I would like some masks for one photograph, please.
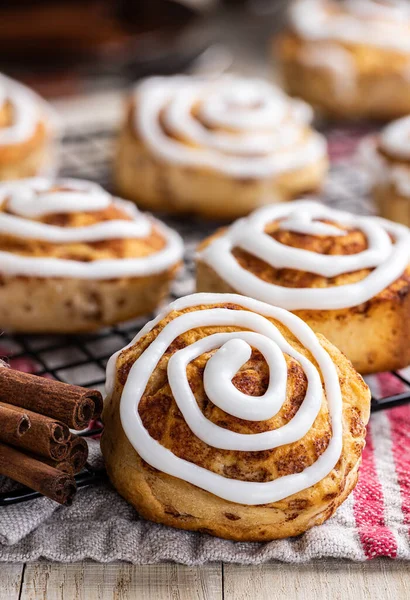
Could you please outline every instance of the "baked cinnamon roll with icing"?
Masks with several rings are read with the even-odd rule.
[[[296,195],[319,187],[327,170],[327,153],[325,139],[310,127],[312,112],[309,106],[300,101],[289,99],[283,92],[266,81],[226,76],[216,79],[204,79],[182,76],[148,78],[136,87],[131,99],[127,117],[120,136],[115,165],[115,179],[120,194],[149,209],[174,213],[193,213],[210,218],[232,218],[246,214],[257,207],[268,202],[292,198]]]
[[[333,209],[309,200],[302,200],[287,204],[263,207],[224,230],[220,230],[200,245],[197,257],[197,290],[212,292],[238,292],[292,311],[310,325],[314,330],[323,334],[347,356],[359,372],[366,373],[402,368],[410,364],[410,233],[407,227],[380,218],[359,216]]]
[[[297,535],[329,518],[356,485],[369,412],[370,390],[344,356],[321,335],[317,335],[300,318],[285,310],[236,294],[196,294],[178,299],[143,328],[130,344],[111,358],[107,367],[107,396],[103,417],[105,425],[102,448],[109,476],[120,494],[133,505],[143,517],[165,524],[237,540],[263,541]]]
[[[24,332],[62,332],[67,333],[89,331],[151,312],[165,296],[182,258],[182,241],[178,234],[157,220],[140,213],[134,204],[113,197],[96,184],[76,179],[59,179],[34,178],[0,185],[0,329]]]
[[[393,122],[378,134],[367,138],[361,144],[360,153],[370,176],[374,196],[381,216],[410,226],[410,115]]]
[[[55,168],[56,162],[55,152],[58,133],[60,126],[57,117],[48,103],[31,90],[20,83],[0,74],[0,181],[19,179],[52,172]]]
[[[410,113],[410,5],[406,0],[297,0],[289,10],[289,28],[273,45],[279,57],[285,87],[290,94],[301,97],[332,117],[391,119]]]

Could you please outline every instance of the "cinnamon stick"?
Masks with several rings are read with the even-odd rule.
[[[77,430],[85,429],[91,419],[96,419],[101,415],[103,404],[102,395],[96,390],[92,390],[21,372],[8,368],[0,368],[0,402],[4,402],[59,420],[71,428]]]
[[[75,473],[80,472],[84,467],[87,461],[88,457],[88,445],[85,439],[77,436],[73,436],[71,441],[69,453],[67,459],[73,467]]]
[[[82,471],[87,461],[88,455],[88,446],[86,441],[82,438],[74,435],[71,440],[67,458],[63,461],[57,461],[47,458],[41,459],[48,464],[55,467],[57,469],[68,473],[77,474]]]
[[[72,475],[76,475],[79,471],[75,471],[73,466],[68,460],[60,461],[55,461],[51,459],[46,458],[42,458],[41,460],[48,465],[52,466],[53,467],[59,471]]]
[[[0,474],[10,478],[50,498],[63,505],[70,505],[76,490],[76,484],[72,475],[57,470],[57,469],[21,452],[13,447],[0,443]]]
[[[70,449],[71,434],[67,425],[55,420],[33,412],[24,410],[19,407],[0,402],[0,408],[19,416],[26,414],[30,422],[31,426],[23,436],[8,440],[2,440],[21,449],[28,451],[43,457],[47,457],[54,460],[60,461],[66,458]],[[2,426],[1,411],[0,413],[0,430]]]
[[[17,412],[8,407],[0,403],[0,442],[11,443],[18,442],[27,432],[30,428],[31,424],[28,415],[22,411]]]

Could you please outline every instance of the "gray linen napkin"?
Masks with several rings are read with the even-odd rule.
[[[108,482],[79,490],[71,508],[60,507],[45,498],[22,504],[0,509],[0,561],[29,561],[41,558],[65,562],[89,559],[104,562],[123,560],[138,564],[149,564],[169,560],[191,565],[220,560],[245,564],[258,564],[272,559],[298,563],[322,557],[346,558],[359,561],[378,556],[387,556],[410,560],[410,542],[408,521],[404,509],[405,495],[395,469],[390,447],[396,426],[407,431],[408,407],[400,407],[390,419],[384,412],[376,413],[371,420],[369,444],[358,488],[329,521],[297,538],[263,543],[237,543],[192,532],[182,531],[145,521],[115,491]],[[96,466],[102,463],[97,441],[90,441],[91,461]],[[0,485],[11,485],[3,480]],[[376,472],[371,466],[375,460]]]
[[[60,507],[50,500],[43,498],[0,509],[0,561],[30,561],[43,557],[51,560],[70,562],[88,558],[103,562],[124,560],[139,564],[147,564],[170,560],[189,565],[200,564],[210,561],[221,560],[246,564],[255,564],[272,559],[294,562],[300,562],[323,556],[346,557],[356,560],[365,560],[352,513],[352,501],[348,501],[328,523],[321,528],[317,528],[294,540],[283,540],[264,544],[252,543],[237,543],[216,538],[204,534],[182,531],[146,521],[116,493],[109,482],[79,490],[71,508]],[[90,440],[90,463],[100,467],[102,459],[98,442]],[[0,491],[5,491],[11,483],[3,478],[0,482]]]

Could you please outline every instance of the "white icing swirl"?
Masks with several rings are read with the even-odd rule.
[[[410,117],[407,116],[394,121],[384,128],[378,136],[368,136],[361,143],[359,147],[359,158],[368,173],[373,184],[384,186],[391,183],[401,196],[410,197]],[[379,151],[382,150],[388,154],[389,160]]]
[[[387,166],[387,179],[393,184],[400,195],[409,198],[410,196],[410,167],[399,165],[394,165],[392,166]]]
[[[338,375],[334,363],[309,326],[296,316],[282,309],[234,294],[196,294],[179,299],[173,303],[154,320],[146,325],[128,347],[134,345],[162,319],[173,310],[181,310],[190,307],[233,303],[246,310],[232,310],[216,307],[189,312],[175,318],[167,324],[132,366],[122,393],[120,411],[122,425],[129,440],[137,452],[147,463],[163,472],[186,481],[229,501],[250,505],[276,502],[312,486],[328,475],[340,458],[342,447],[342,399]],[[168,380],[175,400],[192,433],[211,447],[243,451],[254,451],[271,449],[302,439],[311,428],[320,410],[323,396],[321,373],[331,421],[332,437],[327,448],[315,463],[300,472],[262,483],[229,479],[177,457],[149,435],[137,410],[150,377],[167,348],[179,335],[194,328],[211,326],[240,327],[246,331],[212,334],[174,353],[168,363]],[[283,354],[287,354],[299,362],[308,379],[306,396],[296,415],[285,425],[278,429],[257,434],[241,434],[227,430],[208,421],[201,412],[187,380],[186,367],[195,357],[214,349],[218,349],[206,365],[204,379],[206,392],[214,403],[230,414],[254,421],[271,418],[280,410],[286,398],[287,367]],[[235,388],[231,380],[235,373],[249,358],[252,348],[260,349],[270,369],[270,382],[267,392],[259,398],[247,396]],[[269,318],[280,321],[313,356],[319,368],[289,344]],[[110,395],[114,391],[117,352],[107,364],[107,390]]]
[[[394,121],[385,127],[381,133],[380,138],[380,146],[389,154],[399,159],[410,160],[410,116],[404,117]]]
[[[357,90],[357,69],[355,61],[350,52],[340,45],[326,41],[303,46],[300,50],[299,58],[300,62],[310,67],[326,70],[331,76],[334,89],[338,96],[339,100],[348,102]]]
[[[27,218],[38,218],[54,213],[73,213],[85,211],[92,212],[106,209],[111,204],[111,195],[94,182],[72,179],[60,179],[55,182],[58,187],[64,189],[50,189],[50,183],[48,179],[39,177],[24,181],[16,181],[2,184],[0,191],[0,204],[7,196],[7,208],[11,212]]]
[[[0,146],[17,145],[25,142],[31,139],[34,135],[38,125],[42,118],[46,117],[47,120],[46,127],[51,129],[58,128],[58,121],[51,108],[43,99],[30,89],[20,83],[0,74],[0,109],[7,102],[11,107],[11,125],[0,127]]]
[[[149,78],[137,86],[135,93],[134,126],[138,134],[153,153],[166,161],[189,166],[200,166],[217,170],[238,178],[251,177],[267,177],[308,165],[326,156],[326,143],[322,135],[307,129],[312,116],[311,108],[301,101],[291,100],[279,89],[264,81],[226,76],[213,80],[182,76]]]
[[[347,232],[334,225],[315,220],[312,217],[311,213],[302,207],[296,212],[294,212],[280,221],[279,225],[279,229],[302,234],[311,235],[331,236],[334,237],[346,234]]]
[[[342,309],[356,306],[371,299],[392,283],[405,271],[410,259],[410,233],[407,227],[376,217],[364,217],[328,208],[316,202],[301,200],[286,204],[270,205],[257,210],[248,217],[237,221],[222,235],[214,240],[197,255],[236,291],[289,310],[316,309]],[[349,255],[324,255],[314,252],[281,244],[264,231],[267,224],[277,220],[283,220],[279,227],[310,235],[344,235],[344,231],[318,223],[320,219],[335,221],[346,229],[360,229],[367,238],[368,247],[361,252]],[[275,268],[301,270],[328,278],[365,269],[373,269],[364,279],[355,283],[321,288],[289,288],[264,281],[241,266],[231,252],[235,248],[240,248]]]
[[[394,50],[405,53],[410,52],[410,6],[406,0],[344,0],[339,2],[320,0],[297,0],[290,9],[290,21],[293,28],[300,37],[309,40],[333,40],[345,43],[350,43],[380,47]]]
[[[51,180],[43,178],[34,178],[0,184],[0,206],[4,204],[8,212],[0,212],[0,234],[13,236],[26,239],[34,239],[58,244],[83,242],[87,243],[115,239],[146,238],[151,232],[153,223],[167,242],[163,249],[145,257],[133,258],[96,260],[86,263],[79,261],[47,257],[30,257],[0,250],[0,272],[4,274],[44,277],[72,277],[88,279],[109,279],[130,276],[141,276],[158,273],[175,264],[181,260],[183,251],[182,241],[178,234],[160,222],[139,212],[134,204],[117,198],[113,198],[98,185],[87,181],[68,179]],[[94,212],[106,209],[112,203],[128,215],[132,220],[123,219],[105,220],[89,226],[63,227],[47,224],[31,219],[55,213],[64,214],[79,212]]]

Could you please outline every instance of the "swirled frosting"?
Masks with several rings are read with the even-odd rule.
[[[292,203],[272,205],[261,208],[247,217],[236,222],[224,233],[213,240],[198,254],[198,258],[209,266],[236,291],[289,310],[316,309],[342,309],[356,306],[371,299],[391,284],[405,271],[410,259],[410,234],[407,227],[376,217],[364,217],[332,209],[313,201],[300,200]],[[240,265],[232,252],[237,247],[277,269],[291,269],[319,275],[328,278],[369,268],[370,273],[357,282],[325,287],[286,287],[263,280]],[[277,221],[279,229],[311,236],[343,236],[347,230],[361,230],[367,241],[367,247],[358,253],[345,255],[329,255],[282,244],[264,231],[268,224]],[[321,222],[330,221],[335,225]]]
[[[410,197],[410,117],[403,117],[392,122],[385,127],[378,136],[369,136],[362,141],[359,148],[359,152],[360,158],[374,183],[378,185],[392,184],[401,196]]]
[[[393,158],[406,160],[410,160],[410,117],[403,117],[392,122],[384,128],[380,135],[380,148]]]
[[[147,463],[165,473],[184,480],[227,500],[243,504],[254,505],[276,502],[311,486],[325,478],[336,464],[341,454],[342,446],[342,398],[337,370],[331,358],[307,324],[291,313],[252,299],[233,294],[195,294],[180,299],[173,303],[154,320],[145,326],[128,347],[134,345],[170,313],[192,307],[202,308],[178,315],[167,323],[131,367],[121,396],[120,413],[123,429],[134,448]],[[320,410],[324,393],[327,401],[331,423],[332,436],[326,449],[315,462],[300,472],[283,476],[271,481],[261,483],[227,478],[178,457],[152,437],[144,426],[138,408],[149,380],[163,354],[178,336],[193,329],[215,326],[226,327],[231,331],[211,334],[181,349],[177,348],[168,362],[167,370],[168,382],[177,405],[192,433],[211,447],[250,452],[272,449],[300,440],[311,428]],[[308,382],[305,398],[295,416],[280,428],[262,433],[244,434],[228,430],[208,421],[199,408],[187,378],[187,364],[197,357],[212,350],[217,350],[207,362],[203,375],[206,394],[215,405],[230,414],[246,420],[256,421],[268,419],[280,410],[286,399],[287,367],[284,354],[289,355],[301,365]],[[235,388],[231,378],[249,358],[252,348],[258,349],[265,359],[270,371],[269,384],[265,394],[259,397],[249,396]],[[292,346],[270,319],[281,322],[313,356],[316,365]],[[112,394],[115,383],[116,352],[107,364],[107,393]],[[226,308],[226,304],[237,305],[239,309],[233,310]],[[232,333],[232,327],[241,329]]]
[[[337,2],[330,0],[299,0],[292,5],[290,12],[290,22],[294,31],[303,39],[319,41],[337,41],[342,43],[375,46],[398,51],[405,53],[410,51],[410,4],[405,0],[344,0]]]
[[[106,240],[144,238],[150,235],[153,227],[162,235],[165,241],[164,248],[147,256],[130,258],[95,260],[87,262],[44,256],[31,256],[0,250],[0,270],[2,274],[35,276],[40,277],[72,277],[88,279],[110,279],[125,276],[141,276],[158,273],[181,260],[183,248],[182,241],[178,234],[160,222],[139,212],[134,204],[111,196],[98,185],[91,182],[74,179],[51,180],[44,178],[34,178],[0,184],[0,236],[7,236],[56,244],[101,242]],[[39,219],[48,215],[68,215],[72,213],[99,213],[112,205],[118,209],[124,218],[106,219],[87,226],[66,227],[43,222]]]
[[[54,129],[58,128],[59,124],[57,119],[48,103],[31,90],[20,83],[0,74],[0,111],[2,107],[10,109],[10,122],[0,127],[0,147],[24,143],[33,137],[39,124],[44,117],[47,117],[47,127]]]
[[[326,156],[326,143],[323,137],[308,127],[312,117],[312,111],[308,105],[298,100],[292,100],[279,89],[262,80],[224,76],[214,80],[183,76],[148,78],[135,88],[133,124],[138,136],[154,154],[168,162],[194,167],[211,168],[238,178],[253,177],[265,177],[300,168],[315,162]]]

